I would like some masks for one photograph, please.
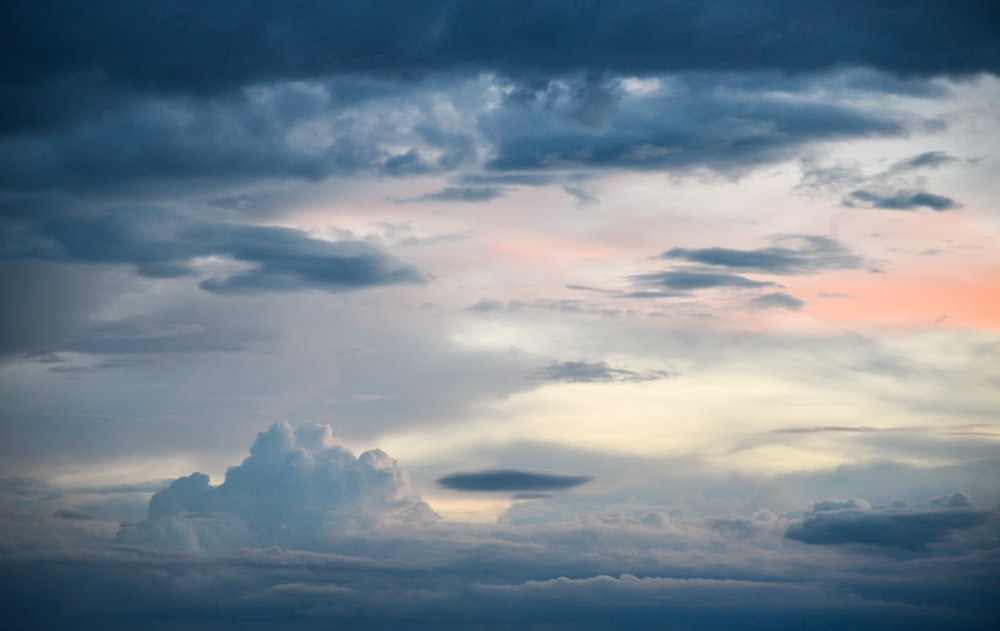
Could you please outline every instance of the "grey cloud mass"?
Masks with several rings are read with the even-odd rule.
[[[593,478],[586,476],[579,476],[509,469],[497,469],[477,472],[448,474],[438,479],[436,484],[449,489],[472,492],[505,492],[566,490],[589,482]]]
[[[752,7],[726,0],[699,4],[671,1],[619,4],[557,0],[524,0],[516,2],[485,1],[471,5],[442,2],[393,2],[376,7],[363,2],[256,2],[237,11],[194,3],[112,1],[82,5],[70,2],[7,6],[3,12],[3,91],[18,98],[5,99],[7,129],[43,125],[67,114],[51,99],[83,86],[98,86],[97,98],[112,99],[106,92],[133,90],[211,94],[282,78],[302,79],[333,74],[363,72],[402,77],[422,72],[470,67],[522,73],[563,73],[577,70],[651,72],[776,69],[784,71],[814,71],[849,65],[869,66],[900,74],[965,74],[1000,69],[996,6],[988,2],[962,2],[951,8],[923,0],[900,3],[889,10],[858,1],[836,5],[814,0],[793,7],[772,0]]]

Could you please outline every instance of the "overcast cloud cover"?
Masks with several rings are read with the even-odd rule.
[[[0,618],[22,629],[468,629],[551,628],[994,629],[1000,621],[1000,193],[996,147],[1000,145],[1000,11],[995,2],[601,2],[524,0],[497,2],[106,2],[4,3],[0,13]]]

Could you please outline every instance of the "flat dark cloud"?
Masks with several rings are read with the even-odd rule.
[[[956,201],[947,197],[922,191],[911,192],[903,191],[884,194],[862,189],[851,192],[844,202],[846,206],[855,206],[860,205],[880,209],[911,211],[926,208],[936,211],[944,211],[953,210],[961,206]]]
[[[564,362],[555,362],[535,372],[533,376],[540,379],[576,383],[642,382],[664,379],[674,376],[670,372],[659,370],[639,372],[622,368],[614,368],[603,362],[566,361]]]
[[[775,283],[768,281],[760,281],[751,279],[741,275],[713,271],[691,270],[667,270],[633,275],[631,278],[635,284],[646,287],[682,291],[689,291],[716,288],[752,288],[775,287]]]
[[[867,267],[865,260],[848,247],[836,240],[828,237],[811,235],[789,235],[775,238],[776,246],[749,250],[715,247],[697,249],[673,248],[663,253],[661,258],[762,273],[789,275],[809,274],[838,269],[857,269]]]
[[[203,280],[198,284],[207,291],[220,294],[308,290],[344,291],[374,286],[426,282],[426,276],[414,267],[401,262],[388,253],[368,243],[359,241],[326,241],[310,238],[305,232],[287,228],[218,223],[188,220],[167,211],[118,211],[95,217],[55,218],[17,223],[3,230],[0,237],[0,258],[8,260],[29,259],[68,263],[132,264],[141,276],[160,278],[188,276],[197,273],[191,262],[198,257],[219,256],[250,264],[250,269]]]
[[[466,202],[471,203],[486,202],[504,195],[504,191],[501,187],[493,186],[478,187],[468,186],[453,187],[449,186],[437,191],[427,193],[414,198],[397,200],[401,203],[408,202]]]
[[[578,476],[511,469],[499,469],[474,472],[449,474],[437,479],[437,484],[442,487],[454,490],[472,492],[531,492],[565,490],[587,483],[593,479],[588,476]]]
[[[964,494],[956,494],[954,502],[949,498],[926,507],[873,509],[854,503],[815,506],[812,513],[799,524],[790,526],[785,537],[815,545],[859,544],[919,551],[942,541],[954,532],[974,528],[997,518],[996,511],[975,509]]]

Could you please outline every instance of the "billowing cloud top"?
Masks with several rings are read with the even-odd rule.
[[[169,487],[154,494],[149,502],[148,521],[123,525],[117,536],[119,542],[181,549],[226,548],[252,543],[280,543],[301,545],[324,529],[346,527],[370,528],[382,520],[425,521],[435,517],[430,507],[411,494],[408,475],[394,460],[381,450],[366,451],[357,457],[338,444],[329,425],[310,425],[293,430],[287,422],[280,422],[261,432],[241,465],[229,468],[224,484],[211,486],[207,475],[196,473],[175,480]]]

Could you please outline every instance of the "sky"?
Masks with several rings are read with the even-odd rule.
[[[0,12],[0,617],[23,628],[134,629],[994,629],[1000,620],[1000,61],[1000,8],[994,2],[644,1],[523,0],[338,2],[55,1],[3,4]]]

